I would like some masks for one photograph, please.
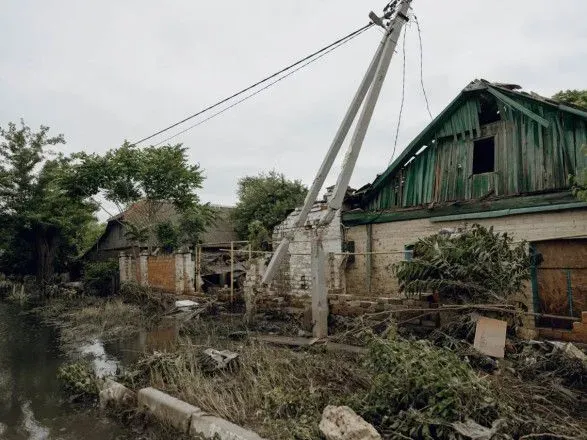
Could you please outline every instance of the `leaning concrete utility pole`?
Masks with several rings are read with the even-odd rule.
[[[336,211],[340,208],[367,131],[384,81],[403,26],[408,20],[408,11],[412,0],[395,0],[388,5],[389,11],[381,19],[372,12],[370,16],[373,22],[385,28],[385,33],[380,43],[361,83],[348,109],[307,195],[299,216],[293,226],[292,231],[304,225],[308,215],[322,188],[323,184],[361,106],[366,97],[365,103],[350,144],[333,195],[328,204],[328,212],[320,222],[320,226],[327,226],[332,220]],[[262,283],[269,283],[274,277],[281,263],[287,254],[292,233],[282,239],[273,256],[263,276]],[[383,20],[389,20],[386,26]],[[325,277],[316,277],[320,280]]]

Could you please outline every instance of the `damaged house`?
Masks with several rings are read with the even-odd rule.
[[[462,90],[434,120],[407,146],[399,157],[372,183],[347,196],[339,223],[326,233],[325,251],[330,253],[327,274],[331,313],[356,314],[377,310],[400,297],[397,281],[392,272],[392,264],[410,257],[411,246],[419,238],[467,224],[478,223],[512,235],[515,239],[528,241],[536,258],[526,296],[527,310],[549,315],[534,322],[545,336],[570,339],[577,338],[572,329],[587,329],[581,319],[587,309],[587,203],[577,200],[569,188],[569,176],[587,168],[587,111],[562,104],[535,94],[522,92],[519,86],[475,80]],[[279,280],[274,283],[272,294],[291,304],[309,302],[309,260],[296,257],[294,249],[282,273],[291,287],[289,295],[286,289],[277,289]],[[311,227],[310,221],[305,231],[299,232],[294,239],[293,248],[309,253],[308,237]],[[280,228],[285,228],[292,220],[291,216]],[[526,325],[534,326],[533,319]]]
[[[172,291],[176,291],[174,257],[161,247],[158,239],[152,230],[154,225],[168,222],[175,223],[179,222],[179,216],[172,203],[163,203],[153,212],[148,213],[148,207],[146,201],[139,201],[123,212],[108,219],[106,229],[91,249],[85,254],[84,259],[89,260],[97,260],[118,259],[121,254],[125,254],[130,257],[150,249],[153,256],[149,261],[148,269],[142,272],[149,272],[149,284],[162,289]],[[216,212],[216,218],[214,222],[202,235],[200,248],[199,263],[200,272],[196,274],[191,273],[185,278],[194,280],[195,275],[199,277],[200,286],[224,286],[231,269],[228,257],[221,249],[230,247],[230,243],[238,239],[231,219],[232,207],[213,206]],[[137,249],[136,243],[128,233],[131,228],[142,230],[151,230],[141,242],[141,247]],[[138,273],[135,262],[128,262],[130,273]],[[233,271],[239,275],[245,271],[239,264]],[[181,291],[192,292],[195,288],[184,286]],[[130,278],[140,280],[140,275],[126,275]],[[188,257],[194,260],[193,251]],[[196,266],[193,261],[188,266]]]

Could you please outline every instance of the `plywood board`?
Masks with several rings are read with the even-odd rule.
[[[474,347],[480,352],[489,356],[500,358],[504,358],[504,350],[506,338],[507,323],[508,322],[489,318],[481,317],[477,322],[474,344]]]

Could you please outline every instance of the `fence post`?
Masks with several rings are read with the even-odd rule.
[[[197,244],[195,248],[196,254],[196,266],[195,270],[196,274],[196,291],[198,294],[201,290],[201,284],[202,280],[201,273],[201,257],[202,249],[201,245]]]
[[[119,257],[119,267],[120,281],[121,283],[131,281],[130,276],[130,265],[129,258],[126,254],[125,252],[120,252]]]
[[[185,290],[187,294],[195,294],[195,263],[192,258],[192,254],[189,248],[186,248],[183,257],[183,263],[185,282]]]
[[[175,294],[180,295],[184,293],[185,286],[184,271],[184,264],[183,251],[181,250],[176,251],[174,256],[175,258]]]
[[[234,243],[235,242],[231,241],[230,252],[230,302],[232,305],[234,298]]]

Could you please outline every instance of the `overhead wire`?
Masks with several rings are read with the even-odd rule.
[[[368,26],[356,34],[350,37],[318,55],[298,67],[261,88],[215,113],[175,134],[164,139],[153,145],[158,146],[163,144],[210,120],[220,115],[234,107],[255,96],[271,87],[277,83],[285,79],[318,60],[340,47],[367,30]]]
[[[390,161],[390,164],[396,152],[401,123],[405,99],[405,90],[406,68],[406,48],[407,30],[407,26],[406,26],[403,33],[402,54],[403,61],[402,74],[402,85],[401,100],[398,118],[396,129],[394,145]]]
[[[155,137],[172,129],[213,109],[251,90],[308,61],[324,53],[329,53],[331,49],[347,42],[359,35],[374,25],[371,22],[360,28],[324,47],[278,71],[247,87],[211,105],[199,111],[152,134],[134,142],[130,145],[137,145]]]
[[[424,82],[423,69],[423,45],[422,41],[421,28],[417,16],[413,15],[414,20],[416,24],[418,35],[419,40],[420,58],[420,78],[421,86],[424,98],[426,103],[426,107],[429,115],[432,120],[433,116],[431,111],[429,102]]]

